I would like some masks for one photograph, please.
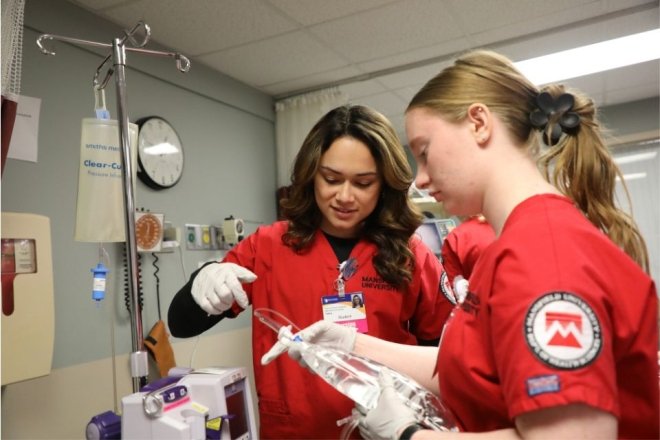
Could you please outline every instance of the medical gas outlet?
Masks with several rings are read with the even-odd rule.
[[[227,250],[234,246],[244,238],[245,228],[243,220],[230,217],[223,221],[223,225],[189,224],[185,224],[186,246],[186,250]]]
[[[223,227],[223,233],[224,241],[227,246],[232,247],[236,245],[240,241],[244,238],[245,229],[245,225],[243,219],[236,219],[231,216],[224,220]]]

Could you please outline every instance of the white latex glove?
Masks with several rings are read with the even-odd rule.
[[[466,297],[469,289],[469,281],[462,276],[458,274],[454,279],[454,291],[456,299],[458,304],[462,304]]]
[[[339,349],[350,353],[354,348],[357,331],[355,328],[341,325],[328,321],[320,320],[297,333],[294,337],[300,337],[303,341],[331,348]],[[288,349],[288,353],[291,358],[300,363],[303,367],[307,367],[301,355],[301,348],[299,343],[282,342],[278,340],[270,350],[262,356],[261,364],[265,365],[269,363],[282,353]]]
[[[195,276],[191,290],[192,295],[196,303],[206,312],[211,315],[218,315],[229,309],[235,300],[242,308],[246,308],[249,303],[248,298],[240,283],[252,283],[257,277],[256,275],[247,269],[233,263],[215,263],[206,266]]]
[[[404,429],[411,425],[419,422],[418,418],[415,413],[394,390],[392,375],[386,370],[381,370],[379,381],[381,388],[381,393],[378,400],[377,406],[363,414],[364,408],[360,408],[359,429],[361,434],[364,439],[379,440],[398,440]]]

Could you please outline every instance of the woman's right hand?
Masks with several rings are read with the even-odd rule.
[[[211,315],[218,315],[229,309],[235,300],[244,309],[250,304],[247,295],[243,289],[241,283],[250,283],[256,280],[257,276],[249,270],[233,263],[214,263],[208,265],[201,269],[194,279],[191,291],[193,297],[196,303],[206,312]]]
[[[299,338],[305,342],[349,352],[354,349],[357,331],[354,327],[350,327],[323,320],[320,320],[297,333],[294,338]],[[278,341],[267,353],[262,356],[261,364],[265,365],[269,363],[282,353],[288,349],[289,356],[306,368],[306,366],[301,354],[301,344],[295,342],[291,343],[285,343]]]

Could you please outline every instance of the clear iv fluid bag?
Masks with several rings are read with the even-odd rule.
[[[454,417],[437,396],[420,385],[411,378],[377,362],[354,354],[314,344],[307,343],[303,341],[302,345],[301,354],[309,368],[337,390],[358,404],[358,408],[363,412],[376,407],[380,393],[379,375],[382,370],[387,370],[392,378],[395,390],[419,416],[419,421],[428,428],[440,431],[458,431]]]
[[[258,320],[278,334],[278,340],[281,345],[275,357],[283,353],[295,344],[300,350],[300,354],[308,367],[330,385],[356,403],[357,410],[363,413],[376,407],[381,393],[380,378],[381,371],[387,371],[392,379],[394,390],[416,414],[419,423],[429,429],[440,431],[458,431],[457,424],[451,412],[442,402],[440,397],[423,387],[410,377],[394,370],[378,362],[352,353],[307,342],[299,336],[300,329],[285,316],[271,309],[260,308],[253,311]],[[342,434],[342,439],[347,438],[358,423],[354,413],[352,422]],[[296,333],[291,332],[295,328]]]
[[[316,345],[302,342],[303,348],[300,353],[310,369],[339,391],[364,408],[369,409],[375,407],[380,393],[377,379],[379,372],[371,365],[354,356],[331,349]]]

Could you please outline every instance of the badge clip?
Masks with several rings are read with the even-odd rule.
[[[343,278],[341,274],[340,274],[338,278],[336,279],[334,283],[334,287],[340,297],[344,297],[345,295],[345,283]]]

